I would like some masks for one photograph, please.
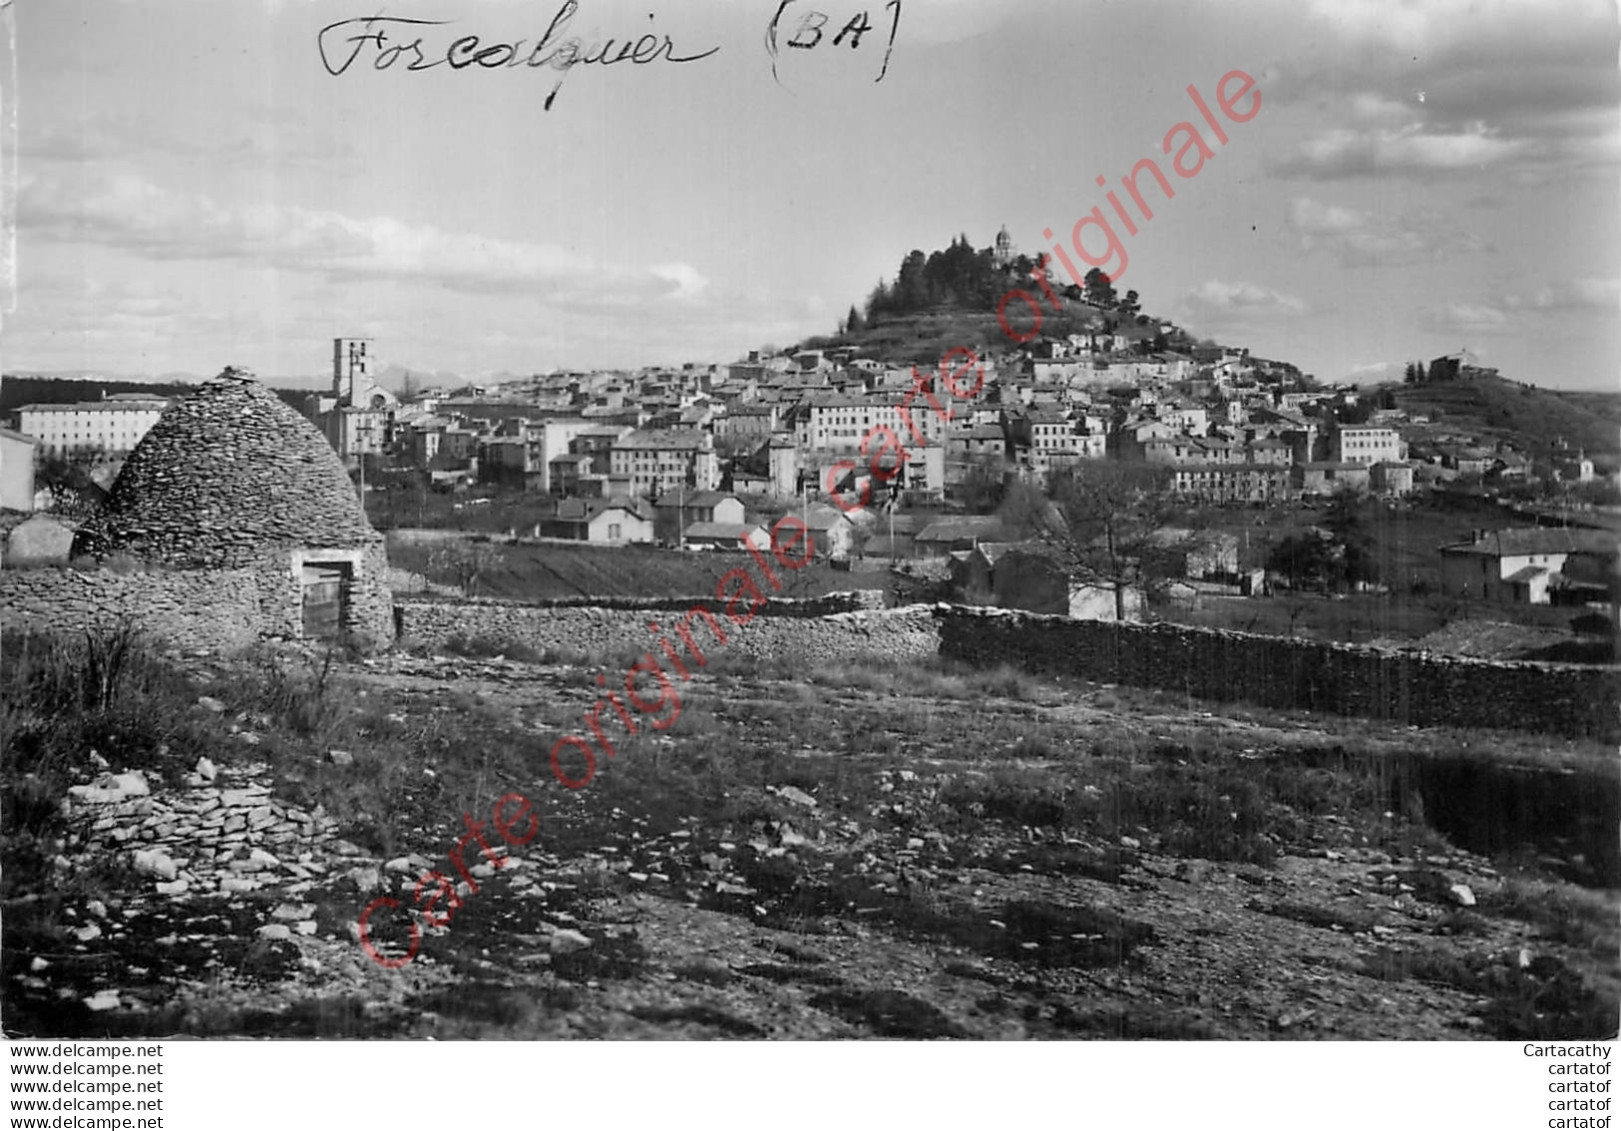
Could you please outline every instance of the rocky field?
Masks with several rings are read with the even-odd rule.
[[[403,655],[368,661],[267,653],[251,658],[104,656],[40,642],[7,658],[3,1022],[10,1036],[163,1034],[365,1037],[1428,1039],[1614,1036],[1621,997],[1614,832],[1618,786],[1614,750],[1516,735],[1410,729],[1206,705],[1143,692],[923,661],[807,672],[725,656],[680,688],[680,717],[630,738],[610,708],[600,716],[618,753],[576,792],[553,780],[547,751],[593,704],[598,667]],[[511,792],[530,799],[538,832],[496,868],[465,830]],[[428,871],[445,874],[437,927],[406,914]],[[370,924],[377,955],[397,965],[417,927],[415,957],[391,969],[367,956],[355,935],[361,909],[387,895]],[[467,880],[448,856],[463,839]]]

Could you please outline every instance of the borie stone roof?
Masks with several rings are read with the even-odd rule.
[[[383,539],[368,523],[346,469],[320,430],[244,371],[229,369],[171,406],[144,436],[126,462],[101,513],[76,537],[73,553],[102,557],[117,553],[169,565],[193,568],[233,568],[262,561],[266,551],[303,547],[352,548],[375,545]]]

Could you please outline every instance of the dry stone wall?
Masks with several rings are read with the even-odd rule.
[[[832,613],[808,603],[772,602],[741,630],[721,616],[729,640],[723,651],[821,665],[857,657],[921,659],[938,654],[984,668],[1006,663],[1026,669],[1180,692],[1190,697],[1381,719],[1422,726],[1448,725],[1521,730],[1608,741],[1621,739],[1621,683],[1613,669],[1574,665],[1499,662],[1171,625],[1123,624],[947,605]],[[669,628],[696,600],[618,601],[618,607],[411,600],[400,605],[402,634],[412,642],[438,648],[455,637],[518,642],[537,651],[639,654],[656,648],[650,620]],[[697,619],[693,635],[706,650],[712,637]]]
[[[1422,726],[1449,725],[1521,730],[1610,741],[1621,738],[1621,683],[1614,668],[1522,662],[1500,662],[1162,624],[1120,624],[954,607],[940,613],[941,654],[982,666],[1006,663],[1034,670],[1185,693],[1192,697],[1375,718]]]
[[[348,605],[344,627],[354,641],[368,648],[385,646],[394,640],[394,597],[386,583],[389,567],[385,545],[381,540],[366,545],[358,557],[358,566],[348,587]],[[288,586],[276,608],[282,611],[293,610],[296,617],[302,618],[300,588],[290,572],[282,574]],[[307,552],[305,556],[319,558],[319,553]],[[274,611],[267,609],[267,621]]]
[[[937,654],[939,637],[931,609],[926,606],[889,610],[871,607],[871,599],[850,594],[802,602],[771,602],[743,627],[730,620],[712,599],[619,600],[618,607],[525,604],[490,601],[453,602],[409,599],[399,602],[401,642],[440,649],[455,638],[476,638],[497,646],[506,641],[541,652],[579,651],[599,655],[635,656],[651,649],[659,655],[650,622],[660,624],[677,649],[685,651],[673,628],[698,603],[713,609],[728,642],[710,647],[714,638],[704,618],[693,617],[691,634],[707,655],[744,654],[758,658],[784,657],[810,664],[834,663],[854,657],[921,659]]]
[[[135,569],[57,567],[0,570],[0,632],[106,630],[128,621],[154,639],[184,649],[235,650],[260,640],[295,640],[303,638],[301,591],[289,559],[244,567],[208,570],[164,569],[145,565]],[[381,644],[392,641],[393,607],[391,594],[379,581],[387,562],[380,544],[359,554],[359,582],[351,587],[347,627],[366,643]]]
[[[846,612],[881,609],[887,605],[884,590],[873,589],[837,592],[810,598],[780,598],[770,600],[761,615],[777,617],[820,617]],[[632,611],[686,610],[698,605],[717,607],[716,599],[711,595],[683,597],[615,597],[577,596],[520,602],[527,607],[554,609],[587,607],[605,610]],[[497,599],[492,604],[518,604]]]
[[[257,640],[265,601],[259,571],[250,568],[214,571],[115,571],[111,569],[39,568],[0,571],[0,632],[53,631],[72,633],[110,629],[127,620],[152,637],[185,649],[233,650]]]
[[[538,604],[411,597],[393,605],[381,585],[356,588],[351,605],[357,624],[395,621],[407,643],[440,649],[456,638],[520,644],[537,651],[632,656],[657,649],[653,621],[674,641],[673,626],[696,604],[714,608],[728,642],[716,645],[703,618],[694,618],[692,633],[706,653],[789,659],[811,667],[862,657],[918,660],[939,654],[983,667],[1006,663],[1032,670],[1180,692],[1191,697],[1375,718],[1417,725],[1453,725],[1522,730],[1606,741],[1621,741],[1621,682],[1614,668],[1538,663],[1508,663],[1171,625],[1114,624],[956,605],[876,609],[871,595],[845,594],[803,602],[773,601],[740,628],[709,599],[656,599]],[[109,627],[129,618],[158,638],[185,648],[231,649],[268,637],[299,638],[297,583],[286,564],[209,570],[17,569],[0,571],[0,631]],[[381,578],[387,565],[380,544],[362,558],[362,573]]]

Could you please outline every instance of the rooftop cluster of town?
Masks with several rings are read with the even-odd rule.
[[[854,347],[749,354],[736,362],[624,371],[556,372],[491,388],[421,389],[403,397],[381,387],[373,378],[374,343],[360,338],[335,342],[333,390],[312,399],[309,411],[345,459],[383,458],[421,472],[444,487],[498,484],[554,498],[567,536],[599,541],[665,541],[713,537],[716,525],[731,525],[726,540],[735,546],[744,516],[722,500],[756,498],[828,504],[829,484],[853,488],[866,463],[839,478],[871,431],[886,426],[909,439],[904,465],[881,485],[889,495],[923,505],[942,503],[970,475],[1014,473],[1038,479],[1053,470],[1099,459],[1163,465],[1172,491],[1190,501],[1213,504],[1271,503],[1347,490],[1395,496],[1468,475],[1522,477],[1532,472],[1531,456],[1500,443],[1484,448],[1469,436],[1448,437],[1353,385],[1319,386],[1292,366],[1221,346],[1151,347],[1180,332],[1166,322],[1147,338],[1110,330],[1045,338],[981,359],[986,381],[975,397],[944,412],[902,411],[920,381],[917,368],[863,358]],[[679,531],[641,530],[634,518],[676,505],[688,511]],[[1585,480],[1596,472],[1574,449],[1543,473]],[[614,503],[633,521],[595,525],[590,520]]]
[[[1038,339],[982,361],[986,384],[972,402],[902,420],[901,403],[918,382],[917,369],[863,358],[852,348],[806,349],[718,364],[540,375],[495,387],[425,388],[400,396],[375,381],[375,342],[354,337],[335,340],[332,389],[311,397],[307,411],[351,466],[365,458],[416,469],[446,490],[493,483],[554,497],[562,535],[597,541],[678,541],[685,536],[736,541],[744,519],[719,496],[799,500],[825,495],[831,469],[848,465],[865,436],[883,426],[920,439],[885,488],[918,503],[939,502],[975,470],[1035,475],[1094,459],[1165,465],[1174,493],[1207,504],[1270,503],[1347,489],[1394,496],[1465,475],[1522,477],[1533,472],[1531,455],[1502,444],[1483,446],[1464,435],[1438,443],[1428,420],[1374,403],[1357,386],[1317,386],[1291,366],[1220,346],[1149,349],[1155,340],[1102,331]],[[101,401],[22,406],[14,434],[32,438],[43,454],[121,456],[130,452],[167,405],[162,398],[116,394]],[[668,504],[686,508],[690,525],[670,534],[653,531],[653,509]],[[1573,450],[1549,469],[1553,475],[1586,481],[1595,475],[1592,462]],[[619,521],[594,523],[614,503]],[[1159,324],[1156,339],[1178,333],[1172,324]]]
[[[1313,381],[1293,365],[1194,340],[1178,326],[1142,315],[1135,291],[1118,300],[1095,271],[1086,288],[1069,288],[1080,332],[1022,336],[974,359],[983,376],[972,397],[936,411],[905,411],[917,394],[948,398],[949,374],[879,360],[845,337],[816,348],[753,351],[733,362],[635,370],[559,371],[487,387],[384,387],[375,341],[358,337],[333,340],[331,387],[300,406],[368,488],[405,473],[442,491],[505,489],[544,504],[530,536],[601,543],[736,548],[784,511],[794,509],[814,534],[819,554],[841,559],[857,548],[895,558],[896,526],[859,518],[839,498],[873,499],[867,514],[918,509],[942,520],[930,528],[901,522],[907,551],[951,553],[990,539],[961,513],[965,483],[1017,476],[1039,483],[1055,471],[1101,461],[1157,466],[1169,493],[1196,506],[1267,505],[1346,492],[1397,498],[1460,478],[1588,481],[1604,471],[1577,450],[1532,453],[1467,434],[1450,435],[1440,422],[1402,411],[1388,394]],[[34,446],[36,454],[115,459],[130,452],[166,407],[162,398],[124,395],[86,403],[26,405],[0,442]],[[863,441],[886,428],[907,439],[897,465],[870,472]],[[1464,380],[1488,374],[1466,353],[1434,359],[1430,379]],[[1004,230],[989,253],[1010,277],[1019,270]]]

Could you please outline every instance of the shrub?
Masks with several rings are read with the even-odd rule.
[[[80,637],[36,632],[8,641],[0,671],[0,853],[6,861],[2,890],[8,893],[23,885],[36,892],[50,885],[49,859],[58,851],[61,828],[60,806],[69,786],[94,774],[93,753],[122,769],[144,768],[175,776],[191,765],[210,737],[205,728],[212,724],[189,711],[195,694],[188,677],[171,667],[127,621]]]
[[[179,715],[191,699],[190,681],[167,663],[128,620],[77,638],[56,634],[28,634],[12,643],[0,671],[0,685],[4,691],[5,744],[8,758],[18,757],[33,744],[71,754],[97,746],[97,736],[120,736],[119,751],[128,767],[146,766],[180,731]]]
[[[244,686],[242,697],[294,733],[306,737],[329,737],[344,709],[330,693],[332,667],[335,658],[333,649],[323,648],[306,656],[303,664],[296,664],[284,653],[266,650],[260,654],[257,677],[250,686]]]
[[[944,805],[972,817],[1001,821],[1020,826],[1055,827],[1079,824],[1084,815],[1074,791],[1050,779],[1048,775],[1014,771],[1003,771],[982,777],[964,777],[952,781],[941,790],[938,800]]]

